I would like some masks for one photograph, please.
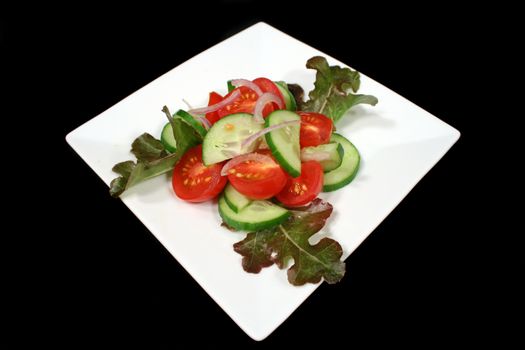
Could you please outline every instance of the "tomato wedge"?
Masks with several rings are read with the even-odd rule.
[[[224,97],[224,99],[228,98],[235,91],[240,90],[240,96],[229,104],[223,107],[217,111],[219,118],[232,114],[237,113],[253,113],[256,103],[259,97],[256,92],[249,88],[244,86],[240,86],[229,93]],[[274,110],[273,104],[268,104],[263,110],[263,116],[266,116]]]
[[[209,99],[208,106],[211,106],[220,102],[223,100],[223,97],[219,94],[213,91],[209,93]],[[216,110],[215,112],[213,112],[207,113],[205,117],[212,125],[221,118],[219,116]]]
[[[260,78],[254,79],[253,82],[254,83],[264,92],[268,92],[273,93],[278,96],[281,100],[282,101],[282,105],[285,106],[285,102],[284,98],[282,94],[274,82],[269,79],[261,77]],[[274,109],[278,109],[276,105]]]
[[[308,161],[301,164],[301,175],[296,178],[289,176],[286,184],[284,188],[276,197],[280,202],[286,206],[291,207],[303,206],[308,204],[317,197],[321,190],[323,185],[323,170],[318,161]]]
[[[251,160],[239,164],[229,170],[228,179],[235,189],[246,196],[252,199],[267,199],[272,197],[281,192],[287,181],[287,176],[284,171],[276,161],[266,162],[259,162]],[[269,156],[273,159],[269,150],[259,150],[258,153],[264,154]]]
[[[301,148],[311,146],[319,146],[317,145],[329,143],[333,128],[333,121],[329,118],[322,114],[311,112],[297,112],[301,117],[300,140],[300,144]]]
[[[191,202],[201,202],[209,200],[217,196],[223,189],[227,182],[227,178],[221,175],[222,163],[214,164],[208,167],[203,164],[202,159],[202,145],[198,145],[188,150],[183,156],[174,168],[172,179],[172,184],[175,194],[182,199]]]

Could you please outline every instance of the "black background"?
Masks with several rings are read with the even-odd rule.
[[[491,116],[482,106],[488,98],[483,92],[496,74],[485,65],[488,33],[480,8],[450,11],[445,5],[389,9],[380,17],[375,4],[337,6],[321,4],[305,10],[305,3],[286,6],[272,2],[240,1],[219,1],[211,5],[151,9],[133,8],[135,15],[90,8],[35,10],[32,16],[3,17],[0,40],[5,51],[3,62],[7,104],[15,108],[4,121],[7,130],[19,130],[9,142],[6,170],[16,165],[24,167],[7,215],[17,226],[4,235],[18,243],[16,250],[4,244],[9,296],[5,298],[7,328],[2,341],[21,345],[30,340],[58,345],[92,342],[102,344],[147,343],[149,348],[172,348],[180,344],[209,345],[273,346],[292,341],[298,344],[358,342],[405,345],[473,343],[508,339],[506,333],[498,333],[494,325],[504,325],[519,305],[508,302],[517,290],[508,286],[523,280],[523,271],[516,273],[516,245],[509,252],[500,242],[518,229],[496,219],[499,203],[491,197],[496,189],[485,176],[494,169],[498,151],[483,142]],[[264,21],[351,66],[397,92],[461,131],[461,139],[347,261],[347,275],[339,285],[323,285],[263,343],[252,342],[224,313],[121,202],[108,197],[107,188],[66,143],[64,135],[154,79],[203,50],[260,20]]]

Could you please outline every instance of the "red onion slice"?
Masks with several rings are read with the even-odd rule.
[[[189,102],[183,98],[182,100],[184,104],[185,103],[186,104],[189,110],[193,109],[193,108]]]
[[[206,107],[205,107],[189,110],[188,113],[193,114],[205,115],[205,114],[217,111],[218,110],[223,107],[224,107],[232,102],[240,96],[240,91],[238,90],[234,90],[231,95],[223,100],[213,105]]]
[[[274,163],[273,159],[267,155],[256,153],[250,153],[241,155],[234,158],[227,162],[223,167],[221,171],[221,176],[228,176],[229,170],[233,168],[237,165],[244,162],[249,161],[253,161],[263,163],[269,162]]]
[[[249,137],[242,141],[241,146],[241,148],[245,148],[251,144],[259,138],[267,133],[284,127],[295,124],[300,123],[300,120],[291,120],[293,121],[288,121],[277,124],[266,128],[259,131],[258,132],[251,135]]]
[[[279,109],[283,109],[284,107],[282,103],[282,101],[276,94],[268,92],[262,94],[257,101],[257,102],[254,109],[254,116],[255,120],[259,123],[264,123],[263,112],[264,107],[269,103],[273,103],[272,102],[277,104]]]
[[[211,128],[211,124],[208,119],[202,116],[191,114],[190,114],[191,116],[201,123],[206,130],[208,130]]]
[[[263,92],[256,84],[249,80],[243,79],[233,79],[232,81],[231,79],[231,84],[236,87],[244,86],[252,90],[259,96],[263,95]]]
[[[319,151],[314,153],[310,153],[306,152],[304,148],[302,151],[301,149],[301,161],[305,162],[308,161],[314,160],[319,162],[327,160],[330,158],[330,153],[328,152]]]

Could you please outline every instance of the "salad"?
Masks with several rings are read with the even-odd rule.
[[[190,203],[217,200],[218,210],[224,226],[232,230],[248,232],[243,240],[234,244],[234,251],[243,256],[242,264],[244,271],[257,274],[263,268],[275,264],[284,270],[292,258],[294,263],[288,269],[288,281],[294,285],[319,282],[322,278],[329,283],[338,282],[345,274],[345,264],[341,261],[342,249],[339,243],[327,237],[312,246],[308,239],[322,229],[333,210],[332,205],[318,197],[320,192],[335,191],[349,184],[357,174],[360,162],[359,150],[343,135],[335,132],[335,125],[350,108],[358,104],[374,105],[379,101],[373,96],[356,94],[360,84],[359,73],[348,68],[330,66],[325,58],[317,56],[307,60],[306,67],[316,70],[316,81],[305,102],[301,86],[260,77],[254,80],[234,79],[227,82],[228,93],[224,96],[216,92],[209,93],[209,106],[171,113],[166,106],[162,109],[168,120],[158,139],[146,132],[133,141],[131,149],[137,160],[117,163],[112,170],[120,175],[110,183],[110,194],[117,198],[126,190],[143,181],[165,173],[171,173],[172,188],[177,197]]]

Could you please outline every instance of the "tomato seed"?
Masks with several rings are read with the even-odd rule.
[[[296,182],[296,184],[295,182],[292,188],[290,188],[290,192],[294,193],[298,195],[301,194],[301,186],[300,184]],[[304,191],[303,192],[304,194]]]

